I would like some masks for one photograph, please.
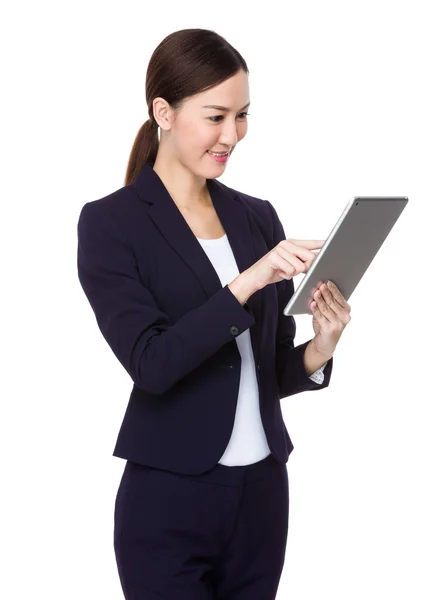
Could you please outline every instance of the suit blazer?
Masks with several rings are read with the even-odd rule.
[[[249,327],[258,382],[261,416],[269,447],[276,460],[285,464],[294,447],[283,420],[279,399],[306,391],[321,390],[329,385],[334,358],[325,366],[323,384],[312,382],[305,369],[303,355],[308,342],[295,346],[296,323],[293,317],[283,315],[283,310],[294,291],[293,279],[271,284],[254,293],[243,306],[227,286],[223,286],[211,262],[150,162],[145,165],[133,182],[100,199],[87,202],[81,209],[77,226],[78,244],[77,264],[79,281],[94,312],[99,329],[117,358],[131,378],[133,385],[114,449],[114,456],[158,468],[185,474],[200,474],[216,466],[226,448],[233,428],[240,378],[241,358],[235,338]],[[207,185],[214,207],[226,233],[241,274],[287,236],[271,202],[236,191],[215,179],[207,179]]]

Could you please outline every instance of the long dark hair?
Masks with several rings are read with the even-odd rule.
[[[158,126],[154,119],[152,101],[157,97],[163,97],[176,112],[187,97],[204,91],[221,83],[242,69],[248,74],[247,64],[239,52],[220,35],[211,30],[198,29],[185,29],[174,32],[163,39],[153,52],[147,68],[145,89],[149,118],[139,129],[130,154],[125,177],[125,185],[129,185],[146,163],[155,161],[159,147]]]

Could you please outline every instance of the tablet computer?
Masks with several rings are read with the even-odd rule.
[[[322,283],[329,280],[335,284],[347,301],[353,292],[405,207],[408,201],[408,197],[354,197],[349,202],[296,290],[283,311],[284,316],[291,316],[299,314],[313,314],[309,307],[313,299],[313,294]]]

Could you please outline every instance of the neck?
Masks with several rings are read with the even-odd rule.
[[[166,161],[158,155],[153,166],[153,170],[157,173],[173,200],[179,208],[185,208],[194,210],[198,208],[207,208],[212,207],[212,203],[207,186],[206,178],[196,176],[187,169],[181,164],[168,159]]]

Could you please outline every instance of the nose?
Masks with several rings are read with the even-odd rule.
[[[219,143],[224,146],[232,149],[236,145],[238,141],[237,124],[235,121],[228,122],[225,118],[221,132],[221,135],[219,139]]]

